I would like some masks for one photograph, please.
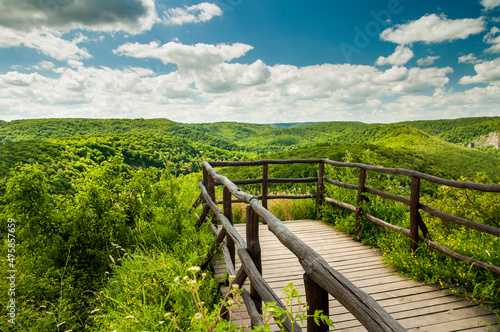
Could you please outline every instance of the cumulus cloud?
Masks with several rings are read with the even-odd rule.
[[[459,84],[489,83],[495,85],[500,86],[500,58],[490,61],[486,61],[476,64],[474,67],[476,74],[475,76],[464,76],[459,80]]]
[[[205,22],[210,20],[214,17],[223,15],[222,9],[218,6],[211,3],[204,2],[197,5],[190,6],[186,6],[183,8],[171,8],[165,11],[164,10],[164,14],[163,23],[171,25],[181,25],[187,23],[194,23]]]
[[[500,0],[481,0],[481,5],[486,9],[484,10],[489,10],[493,9],[497,7],[500,7]]]
[[[58,60],[77,60],[88,59],[92,57],[85,48],[81,48],[77,44],[90,41],[82,32],[78,32],[71,41],[62,37],[64,33],[77,29],[93,31],[115,32],[120,31],[132,34],[136,34],[150,29],[158,19],[156,14],[154,0],[128,0],[124,1],[104,0],[66,0],[62,1],[36,0],[3,0],[0,6],[0,48],[22,46],[35,49],[44,54]]]
[[[361,118],[363,114],[384,108],[381,99],[390,96],[398,99],[403,95],[416,95],[442,88],[448,81],[447,75],[453,70],[449,68],[410,68],[394,66],[386,70],[381,70],[374,66],[343,64],[328,64],[300,67],[289,65],[279,65],[269,66],[260,60],[250,64],[228,62],[245,53],[249,46],[245,47],[234,45],[194,45],[186,48],[174,45],[172,53],[163,54],[160,45],[152,47],[157,53],[146,47],[146,53],[133,53],[139,56],[153,56],[177,64],[178,69],[166,75],[158,75],[150,69],[136,68],[119,69],[84,67],[81,62],[74,60],[67,61],[71,67],[58,68],[46,63],[51,72],[44,76],[39,73],[26,74],[13,70],[4,75],[0,75],[0,107],[8,112],[22,112],[24,118],[30,117],[32,109],[42,109],[52,113],[45,116],[122,117],[166,117],[175,121],[190,122],[231,120],[236,121],[272,122],[288,120],[304,121],[313,116],[319,120],[332,120],[336,119],[370,121],[369,117]],[[203,62],[209,66],[192,66],[194,59]],[[38,118],[46,113],[37,113]]]
[[[215,45],[198,43],[194,45],[187,45],[176,42],[170,42],[160,46],[159,42],[152,42],[148,44],[130,43],[122,45],[113,51],[115,54],[139,58],[155,58],[161,60],[164,64],[171,63],[176,64],[181,70],[198,69],[206,68],[229,61],[244,55],[254,47],[248,45],[239,43],[231,44],[221,44]]]
[[[0,47],[23,46],[34,49],[57,60],[78,59],[88,59],[92,57],[90,53],[84,48],[78,47],[74,42],[66,40],[60,37],[61,34],[45,29],[34,30],[27,32],[23,32],[1,27],[0,28]]]
[[[496,27],[494,27],[485,35],[484,40],[487,43],[492,44],[494,45],[485,50],[485,53],[500,53],[500,37],[499,32],[500,34],[500,29]]]
[[[436,43],[447,41],[452,41],[458,39],[465,39],[474,34],[484,31],[486,23],[485,19],[482,17],[475,19],[468,18],[452,20],[443,15],[439,16],[435,14],[430,14],[410,23],[398,25],[394,27],[384,30],[380,35],[380,39],[399,44],[410,44],[415,42]]]
[[[407,63],[410,59],[414,57],[414,55],[413,51],[409,48],[405,46],[401,45],[400,45],[396,47],[395,52],[391,55],[387,57],[380,56],[375,63],[380,66],[388,64],[390,65],[401,66]]]
[[[33,66],[34,69],[39,70],[50,70],[54,68],[55,66],[56,65],[52,62],[48,61],[42,61],[37,65]]]
[[[3,0],[0,15],[0,26],[17,31],[29,31],[44,28],[48,28],[60,31],[69,31],[75,29],[81,29],[97,31],[123,31],[134,34],[149,30],[157,20],[154,0],[128,0],[124,1],[104,0],[65,0],[61,1],[33,0]]]
[[[417,60],[417,64],[421,66],[429,66],[434,64],[436,60],[437,60],[441,57],[439,56],[427,56],[426,58],[422,58]]]
[[[461,56],[458,58],[458,62],[461,63],[475,64],[479,62],[479,61],[476,56],[472,53],[469,53],[471,54]]]

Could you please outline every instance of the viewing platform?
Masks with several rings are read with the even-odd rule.
[[[421,211],[445,221],[486,234],[496,240],[500,235],[499,228],[445,213],[420,201],[422,181],[444,186],[490,193],[500,193],[500,185],[451,180],[400,168],[387,168],[356,163],[339,162],[326,159],[292,159],[288,160],[265,160],[242,162],[203,162],[203,181],[198,183],[201,193],[193,208],[203,203],[203,209],[196,224],[197,229],[208,221],[215,238],[200,269],[204,270],[213,265],[222,284],[226,284],[225,276],[234,276],[229,285],[244,285],[241,295],[246,309],[239,319],[244,319],[243,326],[262,326],[265,322],[261,316],[264,303],[275,303],[277,307],[287,309],[282,289],[291,282],[298,289],[302,300],[310,306],[309,314],[320,310],[333,321],[336,330],[381,332],[394,331],[500,331],[499,321],[496,315],[474,303],[429,285],[399,276],[396,271],[383,265],[379,251],[335,230],[326,223],[311,220],[281,221],[266,208],[269,199],[315,199],[317,216],[321,214],[322,206],[327,203],[355,214],[353,225],[356,239],[362,238],[361,223],[372,223],[408,238],[408,253],[414,253],[422,246],[438,251],[454,260],[464,262],[469,268],[500,277],[500,267],[496,260],[484,261],[461,253],[433,240]],[[364,203],[369,201],[369,196],[376,196],[406,205],[409,226],[378,218],[364,210]],[[411,183],[409,198],[366,185],[367,172],[407,177],[405,182]],[[306,178],[270,178],[268,165],[318,164],[317,176]],[[213,167],[233,167],[262,166],[262,178],[231,180],[217,172]],[[269,183],[285,184],[312,183],[315,187],[311,193],[296,195],[269,195]],[[282,315],[283,330],[296,332],[306,328],[308,332],[324,332],[329,330],[327,324],[316,325],[310,317],[304,322],[291,320]],[[347,183],[325,176],[325,165],[357,169],[357,184]],[[355,205],[325,195],[325,184],[352,190],[355,194]],[[246,222],[234,225],[232,203],[246,203]],[[236,185],[261,185],[261,195],[257,196],[246,193]],[[217,250],[222,246],[222,255],[213,263]],[[278,330],[278,325],[272,325],[273,330]]]

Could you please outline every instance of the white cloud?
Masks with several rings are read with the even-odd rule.
[[[216,5],[211,3],[204,2],[197,5],[190,6],[186,6],[183,8],[171,8],[165,11],[163,21],[165,24],[176,25],[181,25],[187,23],[194,23],[205,22],[210,20],[214,17],[223,15],[222,9]]]
[[[487,43],[492,44],[494,45],[484,51],[486,52],[484,53],[500,53],[500,35],[496,35],[500,33],[500,29],[496,27],[494,27],[485,35],[484,40]]]
[[[36,49],[42,53],[51,57],[57,60],[78,59],[88,59],[92,57],[86,49],[78,47],[75,43],[61,38],[59,33],[54,32],[47,29],[40,29],[27,32],[13,30],[9,28],[0,27],[0,47],[24,46],[30,48]]]
[[[186,45],[175,42],[170,42],[161,46],[158,42],[152,42],[148,44],[129,43],[122,45],[112,52],[116,54],[139,58],[155,58],[161,60],[164,64],[171,63],[176,64],[181,70],[198,69],[202,69],[229,61],[244,55],[254,48],[249,45],[238,43],[229,45],[225,44],[212,45],[199,43],[194,45]]]
[[[486,10],[490,10],[500,6],[500,0],[481,0],[481,4]]]
[[[479,61],[476,56],[472,53],[469,53],[471,54],[461,56],[458,58],[458,62],[461,63],[475,64],[479,62]]]
[[[380,35],[381,39],[398,44],[410,44],[415,42],[436,43],[447,41],[452,41],[458,39],[465,39],[474,34],[482,32],[485,28],[486,20],[482,17],[475,19],[460,19],[452,20],[443,15],[439,16],[435,14],[431,14],[406,24],[397,25],[396,27],[385,29]]]
[[[71,59],[67,61],[67,62],[69,66],[77,68],[78,67],[83,67],[83,62],[75,60],[71,60]]]
[[[476,64],[474,67],[477,75],[473,76],[464,76],[459,80],[459,84],[487,83],[495,85],[500,86],[500,58],[490,61],[486,61]]]
[[[58,1],[22,0],[3,0],[0,6],[0,48],[20,46],[36,49],[40,52],[57,60],[77,60],[88,59],[92,57],[86,49],[78,46],[79,43],[85,43],[90,40],[79,31],[72,40],[63,39],[63,34],[75,29],[110,32],[120,31],[132,34],[136,34],[150,29],[158,21],[154,0],[129,0],[125,1],[103,0],[70,0]]]
[[[381,56],[377,59],[376,64],[380,66],[388,64],[397,66],[401,66],[407,63],[410,59],[414,57],[414,53],[411,49],[407,47],[402,45],[398,45],[396,48],[394,53],[388,57],[385,57]]]
[[[37,65],[33,66],[34,69],[39,70],[50,70],[54,68],[55,66],[56,65],[52,62],[48,61],[42,61]]]
[[[440,116],[437,110],[437,103],[444,109],[448,106],[436,96],[440,93],[446,95],[446,101],[452,109],[461,107],[453,96],[465,96],[445,91],[452,68],[409,68],[398,66],[382,69],[375,66],[344,64],[328,64],[300,67],[289,65],[268,66],[261,59],[249,64],[234,61],[253,48],[246,44],[217,45],[200,44],[184,45],[173,42],[163,45],[156,43],[146,44],[128,43],[116,49],[115,53],[140,58],[154,58],[177,65],[177,69],[167,75],[160,75],[147,68],[135,68],[120,69],[85,67],[81,60],[68,60],[69,67],[56,68],[46,63],[51,72],[44,75],[40,73],[25,74],[14,70],[0,77],[0,110],[2,119],[41,117],[164,117],[180,122],[235,121],[269,122],[318,120],[357,120],[367,122],[394,122],[411,116],[412,112],[423,112],[431,118]],[[490,112],[492,103],[500,98],[490,94],[498,93],[498,88],[478,92],[468,97],[469,105],[473,95],[485,98],[476,100],[475,108],[479,113],[482,104],[487,103],[483,112]]]
[[[437,60],[441,57],[439,56],[427,56],[426,58],[422,58],[417,60],[417,64],[421,66],[429,66],[434,64],[436,60]]]
[[[386,103],[382,108],[383,112],[379,113],[380,118],[379,122],[392,122],[412,120],[457,118],[464,117],[491,116],[499,116],[498,103],[500,103],[500,87],[496,86],[490,86],[482,88],[475,88],[461,92],[446,91],[443,89],[437,89],[434,94],[429,96],[419,95],[413,95],[403,96],[390,103]],[[372,117],[372,122],[377,122],[376,118]]]
[[[84,35],[80,32],[78,32],[75,37],[72,41],[74,44],[85,43],[89,42],[89,38]]]

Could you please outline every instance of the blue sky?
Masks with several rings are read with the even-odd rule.
[[[375,0],[344,1],[322,0],[300,1],[220,0],[212,1],[106,0],[3,0],[0,4],[0,120],[63,117],[113,118],[166,118],[183,123],[226,121],[262,123],[320,121],[354,121],[387,123],[410,120],[500,115],[500,0]]]

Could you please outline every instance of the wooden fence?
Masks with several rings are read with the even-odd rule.
[[[203,162],[203,182],[198,183],[201,191],[199,202],[205,201],[205,206],[197,224],[198,228],[206,220],[210,211],[222,223],[223,229],[219,230],[212,222],[211,226],[216,238],[208,253],[206,261],[202,265],[202,270],[207,268],[218,247],[222,245],[228,273],[237,277],[231,283],[241,285],[248,278],[251,284],[250,292],[244,290],[242,296],[250,315],[253,325],[259,325],[263,323],[260,317],[262,302],[274,302],[283,307],[278,297],[267,284],[261,274],[260,250],[258,236],[258,218],[261,217],[282,244],[297,256],[305,272],[306,295],[311,312],[318,309],[328,313],[328,305],[311,299],[322,298],[330,294],[352,313],[369,331],[404,331],[403,327],[369,296],[332,268],[313,250],[292,233],[272,214],[267,209],[268,199],[284,198],[295,199],[315,198],[318,212],[324,201],[354,212],[356,217],[356,237],[360,236],[361,217],[393,231],[402,233],[410,238],[410,249],[415,251],[420,241],[435,249],[458,259],[500,275],[500,267],[458,253],[431,240],[424,222],[420,214],[420,209],[434,216],[496,236],[500,236],[500,229],[444,213],[420,202],[420,181],[424,180],[441,185],[487,192],[500,192],[500,185],[490,185],[461,181],[453,181],[422,173],[399,168],[385,168],[356,163],[339,162],[326,159],[294,159],[290,160],[265,160],[241,162]],[[367,193],[375,195],[409,205],[410,213],[410,229],[399,227],[363,211],[362,206]],[[410,198],[395,195],[365,186],[367,171],[373,172],[406,176],[411,178],[411,191]],[[269,165],[297,164],[318,164],[318,177],[295,179],[268,178]],[[231,180],[219,174],[213,167],[226,167],[229,166],[263,166],[263,175],[262,179],[240,180]],[[316,195],[268,195],[268,183],[316,183]],[[344,183],[324,177],[325,164],[337,167],[359,168],[358,185]],[[232,225],[232,202],[247,202],[247,238],[246,242],[237,232]],[[356,206],[332,198],[324,197],[324,183],[357,191]],[[262,184],[262,195],[258,197],[245,193],[236,184]],[[223,202],[216,202],[215,185],[223,185]],[[327,326],[318,326],[308,323],[308,331],[327,331]],[[237,252],[243,266],[235,272],[235,258]],[[291,331],[291,322],[287,321],[285,327]],[[217,203],[223,203],[223,212],[217,207]],[[301,330],[297,325],[295,331]]]

